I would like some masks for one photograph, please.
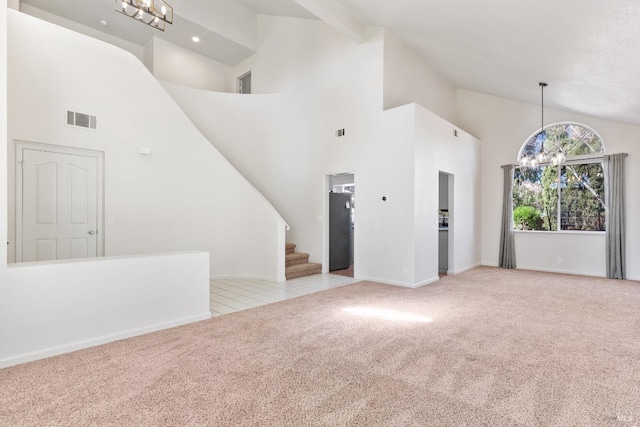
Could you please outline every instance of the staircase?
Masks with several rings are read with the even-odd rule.
[[[285,275],[286,279],[291,279],[310,275],[321,274],[322,264],[308,262],[309,254],[295,252],[296,245],[292,243],[286,243],[286,247],[285,258],[286,262]]]

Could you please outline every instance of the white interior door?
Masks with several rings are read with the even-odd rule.
[[[99,225],[101,220],[101,180],[99,176],[101,169],[101,157],[63,152],[47,151],[23,147],[21,151],[22,158],[21,219],[21,240],[18,233],[18,239],[22,243],[17,245],[19,261],[38,261],[94,257],[102,255]]]

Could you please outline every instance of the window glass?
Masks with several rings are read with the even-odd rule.
[[[601,231],[605,229],[604,221],[605,217],[604,200],[604,183],[602,162],[586,164],[568,165],[562,167],[561,208],[561,230]]]
[[[538,230],[553,231],[557,230],[557,211],[558,205],[557,166],[545,165],[535,168],[516,168],[514,175],[513,200],[514,214],[514,228],[520,230]]]

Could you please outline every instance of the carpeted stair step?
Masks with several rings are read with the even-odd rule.
[[[293,252],[295,253],[287,253],[285,256],[286,263],[285,266],[288,267],[295,265],[301,264],[308,263],[308,259],[310,255],[305,253],[299,253]]]
[[[316,263],[305,263],[303,264],[299,264],[286,267],[285,272],[286,279],[291,279],[316,274],[320,274],[322,269],[322,264]]]
[[[285,250],[285,254],[289,254],[294,253],[296,245],[297,244],[290,243],[286,243]]]

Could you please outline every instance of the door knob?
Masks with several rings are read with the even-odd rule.
[[[91,235],[94,235],[96,232],[92,230],[87,232],[89,233],[87,234]]]

